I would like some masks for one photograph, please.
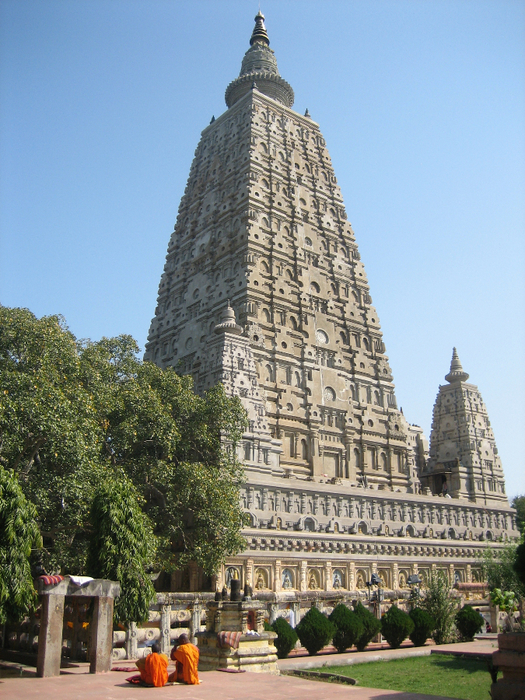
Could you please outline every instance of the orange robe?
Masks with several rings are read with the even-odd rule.
[[[158,687],[164,686],[168,680],[168,674],[167,670],[168,664],[168,660],[167,656],[163,654],[152,653],[145,657],[143,668],[141,668],[142,664],[136,663],[140,671],[141,678],[146,684]]]
[[[199,654],[198,648],[195,645],[188,643],[179,646],[171,652],[171,656],[172,660],[176,661],[177,668],[176,675],[176,679],[187,684],[199,684],[198,670]]]

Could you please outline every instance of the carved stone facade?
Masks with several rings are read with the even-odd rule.
[[[493,499],[484,490],[483,511],[475,506],[478,490],[462,471],[453,500],[436,496],[436,479],[451,460],[427,463],[428,449],[421,428],[409,424],[397,407],[392,375],[379,322],[353,232],[322,134],[307,112],[303,117],[292,110],[293,90],[279,74],[260,12],[240,74],[225,91],[228,110],[202,132],[169,246],[144,358],[192,374],[199,393],[222,380],[229,392],[241,396],[251,422],[240,455],[246,466],[248,482],[242,496],[252,522],[246,533],[249,546],[244,556],[230,560],[221,575],[224,581],[231,566],[256,590],[356,589],[375,570],[392,586],[401,584],[414,570],[429,571],[438,564],[469,582],[482,541],[513,537],[518,533],[496,468],[498,486]],[[454,382],[450,391],[463,394],[476,388]]]
[[[431,435],[431,445],[429,458],[420,475],[422,483],[429,488],[432,493],[473,500],[478,503],[507,503],[503,470],[485,405],[477,386],[466,382],[470,376],[463,370],[455,348],[454,349],[450,372],[445,377],[448,384],[440,387],[434,408]]]

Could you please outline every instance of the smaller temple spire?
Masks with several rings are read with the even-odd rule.
[[[220,324],[215,325],[214,332],[218,334],[227,332],[237,335],[241,335],[243,331],[242,327],[237,324],[234,310],[230,305],[230,301],[228,298],[227,306],[222,315]]]
[[[454,346],[450,369],[449,373],[444,378],[450,383],[467,381],[469,377],[469,374],[463,371],[463,369],[456,349]]]
[[[264,23],[265,18],[259,9],[258,13],[255,18],[255,25],[250,41],[251,47],[256,42],[265,44],[266,46],[270,46],[270,42]]]

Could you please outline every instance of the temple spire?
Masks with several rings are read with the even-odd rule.
[[[444,378],[450,383],[467,381],[469,377],[469,374],[463,371],[463,369],[456,349],[454,346],[450,369],[449,373]]]
[[[262,43],[269,47],[270,42],[264,23],[265,16],[259,11],[255,18],[255,27],[252,34],[250,41],[251,47],[256,42]]]
[[[264,22],[265,16],[259,11],[255,18],[255,24],[250,41],[250,46],[243,59],[239,76],[228,85],[225,95],[225,100],[228,107],[232,106],[240,99],[250,91],[255,82],[260,92],[288,107],[292,107],[294,100],[294,93],[292,87],[280,76],[274,52],[269,46],[270,42]]]

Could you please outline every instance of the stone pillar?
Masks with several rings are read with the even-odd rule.
[[[279,607],[277,603],[269,603],[269,624],[273,624],[277,618],[278,616],[277,614]]]
[[[96,673],[107,672],[111,670],[111,661],[113,637],[113,613],[114,601],[113,597],[98,596],[94,598],[94,606],[91,624],[91,636],[89,648],[90,673]]]
[[[190,640],[193,644],[197,645],[197,634],[200,630],[201,624],[202,608],[202,604],[199,602],[195,602],[192,609],[191,614],[189,625],[190,629]]]
[[[126,634],[126,659],[137,659],[137,626],[135,622],[130,622]]]
[[[348,590],[354,591],[356,590],[355,571],[355,561],[354,563],[353,561],[349,563],[348,568],[348,582],[347,586]]]
[[[161,615],[160,628],[161,636],[160,638],[161,652],[166,654],[169,659],[171,647],[171,605],[161,605]]]
[[[253,571],[254,561],[251,559],[245,559],[245,583],[253,588],[254,583],[253,580]]]
[[[398,566],[397,562],[394,562],[392,568],[392,586],[393,590],[397,590],[399,587],[398,570]]]
[[[299,590],[303,592],[307,591],[307,561],[302,560],[300,566],[300,581]]]
[[[37,662],[37,677],[47,677],[60,675],[60,669],[62,645],[63,622],[65,595],[42,595],[42,601]]]
[[[280,593],[282,589],[281,570],[281,561],[276,559],[274,566],[274,584],[273,588],[276,593]]]
[[[493,633],[499,633],[499,606],[495,606],[490,602],[490,625]]]
[[[326,562],[324,566],[325,578],[325,585],[324,587],[326,591],[333,591],[332,570],[332,565],[330,561]]]
[[[301,514],[306,514],[307,510],[307,496],[306,492],[302,492],[301,495]]]

